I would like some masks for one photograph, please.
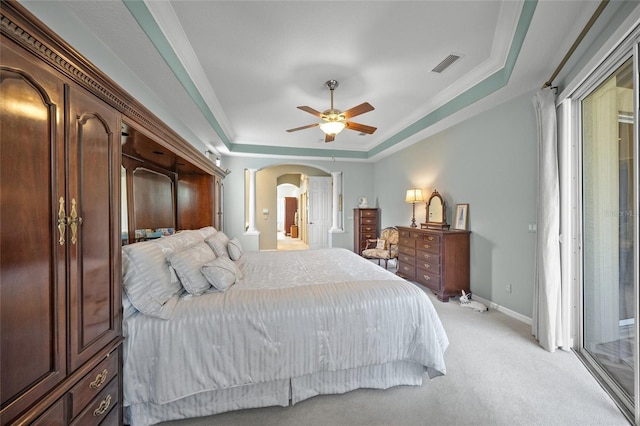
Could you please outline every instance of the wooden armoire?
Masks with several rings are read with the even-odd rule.
[[[122,356],[121,205],[122,157],[125,129],[135,129],[161,148],[173,153],[176,165],[162,165],[174,175],[175,224],[185,228],[221,224],[221,181],[225,173],[163,123],[15,1],[3,1],[0,10],[0,401],[0,424],[73,425],[122,425]],[[143,153],[132,150],[140,167],[152,167]]]

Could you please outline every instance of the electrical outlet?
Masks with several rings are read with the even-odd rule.
[[[529,223],[528,226],[528,231],[529,233],[533,233],[537,232],[537,224],[535,223]]]
[[[506,292],[508,293],[512,293],[512,288],[511,284],[506,284],[505,289]]]

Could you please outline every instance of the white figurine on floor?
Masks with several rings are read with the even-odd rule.
[[[466,294],[462,289],[462,295],[459,302],[461,307],[470,308],[477,312],[485,312],[489,309],[482,303],[475,301],[469,300],[470,294]]]

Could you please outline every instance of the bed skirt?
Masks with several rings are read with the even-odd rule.
[[[406,361],[399,361],[380,365],[374,365],[332,372],[324,371],[287,380],[282,380],[203,392],[164,404],[140,403],[125,407],[125,423],[134,426],[150,425],[165,421],[207,416],[234,410],[272,406],[288,406],[320,394],[339,394],[360,388],[386,389],[397,385],[422,385],[426,367],[420,364]]]

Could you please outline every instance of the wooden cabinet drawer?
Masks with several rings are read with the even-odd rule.
[[[440,290],[441,277],[437,274],[427,270],[420,268],[416,268],[416,280],[421,283],[427,286],[433,290]]]
[[[99,425],[102,426],[119,426],[120,424],[120,418],[122,417],[120,408],[116,406],[109,411],[109,412]]]
[[[377,226],[374,224],[362,224],[360,228],[361,235],[362,234],[374,234],[374,236],[377,232]]]
[[[374,221],[377,216],[377,209],[361,209],[360,212],[360,217],[364,219],[367,218],[374,218]]]
[[[440,264],[441,260],[439,254],[435,254],[432,252],[427,251],[423,250],[417,250],[416,253],[416,258],[417,262],[428,262],[434,264]]]
[[[407,278],[414,279],[417,277],[415,275],[416,269],[414,265],[410,265],[404,264],[401,262],[399,264],[398,273]]]
[[[377,219],[375,218],[363,218],[360,220],[361,226],[371,226],[374,228],[378,227],[377,226]]]
[[[417,259],[416,262],[416,268],[417,268],[430,273],[440,275],[440,265],[439,263],[426,260]]]
[[[420,250],[427,251],[431,253],[438,254],[440,253],[440,245],[438,240],[437,242],[431,241],[418,241],[416,246],[418,250]]]
[[[405,241],[411,239],[411,232],[407,230],[399,229],[399,233],[400,241],[405,240]]]
[[[67,397],[66,395],[59,400],[46,411],[31,424],[31,426],[63,426],[67,424],[66,412],[65,407],[65,401]]]
[[[72,422],[72,426],[96,426],[100,424],[103,419],[107,418],[110,411],[118,404],[119,398],[118,380],[111,380],[107,386],[89,403],[76,419]]]
[[[76,417],[97,394],[103,389],[117,376],[118,370],[118,350],[115,350],[72,388],[70,392],[72,396],[72,418]]]
[[[416,260],[415,259],[414,257],[404,253],[401,252],[403,251],[400,251],[398,259],[400,260],[398,261],[406,265],[415,265]]]
[[[366,241],[369,239],[376,239],[377,237],[376,232],[374,231],[372,232],[362,232],[361,235],[361,241],[365,243],[366,245]]]
[[[413,247],[409,247],[404,245],[399,245],[398,250],[399,248],[399,253],[412,257],[415,257],[416,251]]]

